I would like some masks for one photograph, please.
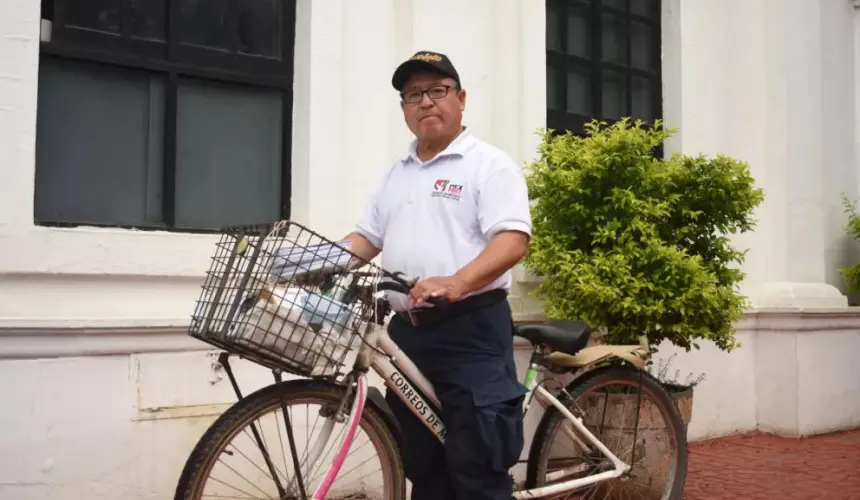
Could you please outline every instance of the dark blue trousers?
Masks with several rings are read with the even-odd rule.
[[[391,391],[387,390],[386,399],[400,424],[404,437],[403,448],[406,474],[412,483],[412,500],[509,500],[512,494],[512,483],[508,471],[518,460],[524,445],[522,407],[526,388],[518,382],[513,357],[513,339],[510,307],[506,300],[429,327],[415,327],[396,314],[390,322],[388,331],[392,338],[432,383],[441,403],[441,414],[447,433],[444,447]]]

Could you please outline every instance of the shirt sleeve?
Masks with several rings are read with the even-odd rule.
[[[524,174],[510,158],[505,157],[496,161],[501,162],[479,186],[478,195],[478,219],[481,231],[485,238],[490,239],[500,232],[512,230],[523,232],[530,237],[532,228],[528,190]]]
[[[391,170],[387,169],[383,174],[374,187],[365,205],[359,220],[355,227],[355,231],[367,239],[376,248],[382,250],[385,237],[385,220],[381,211],[380,202],[383,190]]]

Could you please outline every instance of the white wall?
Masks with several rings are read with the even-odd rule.
[[[182,335],[212,248],[212,237],[90,228],[59,229],[32,226],[39,2],[6,0],[0,6],[0,163],[0,328],[45,327],[55,330],[0,332],[0,379],[10,382],[0,386],[0,449],[13,451],[0,457],[0,499],[168,498],[189,450],[214,415],[233,399],[225,379],[212,378],[212,360],[200,344]],[[854,113],[854,48],[850,3],[841,1],[685,2],[664,2],[664,113],[669,124],[682,128],[672,147],[687,153],[725,153],[748,161],[766,193],[757,233],[736,240],[750,249],[745,288],[762,305],[845,305],[832,270],[850,252],[840,230],[837,189],[857,194]],[[447,52],[458,67],[470,96],[465,117],[476,133],[508,151],[518,161],[528,160],[536,145],[535,129],[545,124],[544,5],[543,0],[420,0],[300,0],[298,11],[293,151],[293,217],[335,238],[348,230],[376,174],[404,150],[408,138],[389,79],[396,64],[419,48]],[[750,318],[739,326],[742,349],[728,356],[706,345],[702,351],[678,356],[672,369],[708,376],[696,392],[690,439],[753,430],[763,421],[775,428],[851,425],[817,409],[846,394],[843,386],[817,390],[833,378],[822,358],[842,353],[848,362],[858,346],[856,319],[822,331],[788,324],[764,327]],[[269,383],[266,371],[247,366],[242,370],[243,389]],[[777,389],[787,381],[797,381],[791,405],[781,405]],[[785,357],[777,355],[786,343],[758,333],[762,328],[791,333]],[[860,411],[847,403],[838,408],[842,415]],[[518,363],[522,372],[528,352],[518,351]],[[121,327],[180,327],[144,330]],[[663,347],[660,356],[670,356],[674,349]]]
[[[844,307],[846,303],[837,267],[851,262],[851,243],[845,235],[840,191],[853,198],[857,196],[857,172],[855,154],[853,6],[846,0],[825,0],[811,3],[803,0],[684,2],[673,0],[664,3],[664,26],[669,26],[664,39],[665,89],[664,106],[668,124],[682,129],[673,147],[690,155],[723,153],[748,162],[758,185],[765,190],[765,201],[757,212],[757,231],[734,239],[741,248],[750,249],[744,269],[748,276],[743,289],[757,306]]]
[[[502,148],[521,162],[537,143],[533,131],[544,124],[543,3],[512,0],[465,3],[478,22],[458,20],[465,4],[375,0],[358,4],[337,0],[299,1],[298,11],[293,154],[293,218],[334,238],[349,230],[377,174],[405,151],[410,135],[403,122],[390,77],[396,65],[416,51],[425,48],[447,52],[458,67],[469,95],[465,121],[477,134]],[[214,242],[211,236],[89,228],[60,229],[33,226],[34,152],[39,16],[38,3],[16,0],[4,3],[2,58],[6,61],[4,93],[0,99],[0,147],[4,151],[3,182],[0,186],[0,289],[0,325],[10,326],[102,324],[109,317],[112,325],[180,325],[186,322]],[[437,29],[458,24],[452,35],[439,36]],[[42,307],[41,300],[61,305],[57,307]]]
[[[694,389],[692,416],[688,429],[688,441],[696,441],[757,430],[756,346],[757,340],[756,332],[740,324],[736,339],[744,346],[733,353],[722,352],[709,342],[702,343],[701,350],[694,350],[688,353],[667,343],[658,347],[659,352],[655,357],[655,371],[668,362],[666,374],[669,378],[677,377],[681,382],[701,376],[705,377]]]
[[[757,428],[790,435],[852,427],[860,418],[860,408],[842,401],[853,398],[856,384],[846,365],[827,360],[860,353],[858,310],[845,309],[844,283],[837,269],[857,262],[857,244],[845,234],[840,192],[855,200],[858,196],[857,129],[857,71],[860,52],[858,15],[850,1],[822,0],[688,2],[665,0],[663,6],[664,115],[668,126],[681,128],[668,149],[691,155],[723,153],[747,162],[758,186],[764,189],[765,202],[757,210],[757,231],[732,238],[736,245],[749,251],[743,269],[748,275],[740,290],[751,298],[757,309],[737,326],[743,347],[730,355],[714,351],[711,345],[674,361],[683,373],[705,373],[708,379],[697,388],[689,438],[694,439]],[[664,347],[662,356],[678,350]]]
[[[183,335],[214,243],[210,236],[88,228],[63,229],[36,227],[32,224],[39,37],[39,2],[10,0],[0,4],[0,146],[0,374],[5,383],[0,386],[0,449],[12,451],[0,457],[0,499],[16,499],[169,498],[188,452],[216,413],[234,399],[226,379],[212,379],[212,360],[201,344]],[[409,137],[389,78],[397,64],[421,48],[446,52],[457,66],[469,95],[465,121],[477,134],[504,149],[520,163],[534,150],[537,138],[532,132],[545,124],[544,2],[532,0],[421,1],[395,0],[300,0],[298,8],[293,145],[293,218],[329,236],[338,237],[350,229],[376,175],[405,151]],[[267,371],[246,366],[242,374],[243,391],[270,382]],[[125,327],[163,327],[144,330]]]
[[[167,391],[160,377],[161,387],[137,378],[138,366],[146,367],[154,363],[173,363],[175,367],[170,381],[172,390],[184,395],[207,390],[205,364],[194,360],[195,354],[116,356],[15,361],[0,362],[0,376],[5,382],[0,392],[4,410],[0,414],[0,445],[6,452],[0,458],[0,497],[4,500],[34,500],[55,497],[67,499],[120,498],[128,499],[170,498],[185,457],[210,422],[212,418],[190,418],[167,420],[138,420],[146,415],[145,410]],[[184,380],[182,374],[189,368],[198,368],[201,378]],[[212,401],[227,400],[225,383],[210,392],[218,392],[221,398],[211,397]]]

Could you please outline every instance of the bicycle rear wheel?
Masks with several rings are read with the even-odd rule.
[[[189,457],[179,480],[174,499],[179,500],[198,500],[210,498],[258,498],[288,500],[310,498],[332,461],[345,432],[334,429],[340,424],[345,430],[346,425],[332,418],[343,397],[345,389],[335,384],[311,380],[297,380],[268,386],[244,398],[219,417],[201,438]],[[359,424],[359,430],[349,450],[349,455],[326,498],[334,500],[402,500],[406,494],[406,482],[396,439],[389,424],[376,406],[368,399]],[[283,408],[287,408],[286,413],[291,424],[295,450],[290,450]],[[380,471],[379,477],[370,480],[360,474]],[[298,405],[316,405],[319,409],[298,409]],[[301,474],[295,474],[294,456],[299,463]],[[305,452],[300,451],[301,445],[308,445]]]
[[[573,381],[566,389],[571,399],[558,397],[574,414],[579,414],[588,430],[622,461],[632,466],[627,476],[608,480],[550,498],[583,498],[679,500],[683,497],[687,468],[687,443],[684,422],[674,401],[660,383],[647,373],[626,366],[612,366],[595,370]],[[563,482],[615,469],[610,461],[594,448],[588,453],[570,435],[576,429],[555,407],[549,407],[543,417],[535,434],[528,465],[526,485],[530,488]]]

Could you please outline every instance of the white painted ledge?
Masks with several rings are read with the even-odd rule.
[[[736,325],[743,347],[731,354],[720,352],[712,345],[703,342],[702,350],[688,353],[662,345],[658,357],[668,357],[673,352],[680,353],[672,372],[679,368],[682,376],[706,372],[707,378],[696,390],[694,417],[690,429],[690,440],[758,429],[794,437],[860,427],[860,380],[855,369],[860,351],[860,307],[844,308],[777,308],[752,311]],[[148,353],[200,353],[212,350],[211,346],[187,336],[185,326],[143,327],[105,327],[74,328],[0,327],[0,360],[29,360],[53,358],[93,357],[113,355],[144,355]],[[528,349],[528,343],[517,341],[517,349]],[[536,314],[519,320],[540,320]],[[170,418],[185,416],[171,414]]]
[[[212,347],[187,335],[186,328],[156,327],[146,328],[0,328],[0,359],[36,359],[89,356],[124,355],[135,353],[149,353],[208,350]]]
[[[844,308],[848,306],[847,298],[835,287],[826,283],[814,282],[769,282],[762,285],[759,290],[753,293],[752,300],[757,309],[762,309],[779,307],[826,308]]]
[[[110,324],[112,320],[105,320],[101,326],[88,319],[85,326],[78,326],[74,320],[64,322],[56,321],[0,322],[0,359],[28,359],[85,356],[95,355],[206,350],[212,347],[187,335],[187,318],[164,322],[158,325],[147,324],[147,320],[126,321],[120,326]],[[737,332],[763,332],[785,334],[843,331],[860,333],[860,307],[840,308],[772,308],[750,311],[736,326]],[[544,318],[539,312],[519,313],[514,312],[515,322],[540,321]],[[514,344],[521,348],[527,347],[529,343],[518,338]]]
[[[738,324],[739,329],[749,330],[768,331],[776,333],[816,332],[831,331],[854,330],[860,332],[860,307],[772,307],[770,308],[760,308],[750,312]]]

